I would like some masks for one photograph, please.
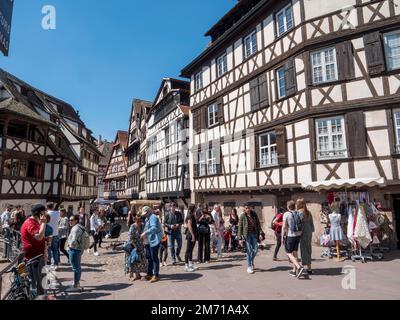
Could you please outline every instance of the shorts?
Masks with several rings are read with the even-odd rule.
[[[296,252],[299,250],[299,246],[301,237],[300,236],[298,237],[286,237],[285,244],[285,249],[286,253],[289,253]]]

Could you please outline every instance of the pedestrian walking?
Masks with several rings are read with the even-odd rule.
[[[223,235],[224,231],[224,222],[222,214],[221,208],[219,205],[215,205],[211,215],[215,223],[213,225],[211,231],[212,229],[211,241],[215,246],[217,254],[217,258],[222,258]]]
[[[81,276],[81,259],[84,248],[84,235],[86,231],[85,227],[79,223],[80,219],[80,215],[74,215],[69,219],[71,230],[67,241],[69,250],[69,260],[73,270],[74,274],[74,281],[72,286],[67,289],[67,292],[79,292],[83,290],[80,284]]]
[[[179,262],[183,262],[180,256],[182,245],[182,233],[181,228],[184,222],[183,214],[179,211],[177,209],[176,203],[171,203],[171,210],[167,214],[165,218],[164,224],[166,228],[166,232],[168,236],[168,240],[171,252],[171,256],[173,265],[177,264],[175,263],[177,258]],[[175,251],[175,241],[177,246]]]
[[[198,236],[196,216],[195,212],[196,208],[194,204],[191,204],[188,209],[188,213],[185,222],[187,227],[186,230],[186,241],[185,266],[185,272],[194,272],[196,269],[193,264],[193,252]]]
[[[46,214],[46,207],[41,204],[37,204],[32,207],[31,211],[32,215],[24,223],[21,228],[21,233],[22,251],[26,260],[37,258],[35,262],[30,265],[29,270],[32,282],[31,283],[34,295],[44,295],[44,290],[42,284],[43,275],[42,270],[45,265],[45,261],[44,256],[46,248],[45,239],[45,235],[47,223]]]
[[[287,212],[283,215],[282,238],[282,243],[284,244],[287,255],[289,259],[293,265],[293,270],[289,274],[294,277],[300,278],[303,275],[304,267],[298,263],[298,251],[300,243],[302,232],[302,223],[303,217],[300,213],[295,210],[296,206],[295,202],[291,200],[287,205]]]
[[[144,224],[142,218],[139,216],[135,218],[134,222],[131,226],[128,233],[128,242],[132,244],[138,258],[135,262],[129,263],[129,255],[126,256],[127,260],[128,270],[130,274],[130,280],[133,282],[141,279],[140,273],[147,273],[148,269],[148,263],[147,261],[145,247],[141,238],[141,234],[143,233],[144,229]]]
[[[11,217],[13,206],[8,204],[7,208],[2,214],[0,218],[1,226],[4,239],[3,248],[3,258],[8,258],[11,248],[10,244],[11,236],[11,227],[12,221]]]
[[[168,252],[168,237],[163,231],[162,242],[161,240],[160,251],[160,266],[167,266]]]
[[[308,209],[306,203],[304,199],[301,198],[296,201],[296,208],[299,213],[303,215],[302,232],[300,243],[301,260],[303,265],[308,267],[306,271],[308,275],[313,274],[312,267],[312,235],[315,231],[315,229],[312,214]]]
[[[148,262],[148,267],[147,276],[144,278],[149,281],[150,283],[154,283],[159,281],[159,268],[160,268],[158,255],[162,237],[162,227],[160,222],[158,218],[151,209],[150,207],[146,206],[142,210],[142,217],[145,217],[146,219],[144,232],[142,233],[141,238],[146,244],[146,251]]]
[[[237,209],[233,208],[235,209],[232,209],[229,219],[229,221],[231,232],[231,251],[233,252],[237,250],[238,244],[237,235],[238,237],[238,230],[239,218],[237,213]]]
[[[250,274],[254,274],[254,261],[257,254],[258,248],[258,241],[261,241],[263,232],[262,231],[260,222],[256,212],[255,212],[249,208],[248,204],[244,204],[243,214],[240,217],[239,222],[239,226],[238,235],[240,240],[240,244],[242,247],[245,240],[246,249],[247,265],[247,272]]]
[[[204,205],[202,214],[198,221],[199,226],[198,229],[199,240],[198,238],[198,263],[204,263],[202,262],[209,263],[210,261],[210,249],[211,232],[210,227],[214,222],[214,221],[210,213],[207,205]]]
[[[60,242],[60,250],[67,258],[69,262],[69,255],[66,249],[66,244],[68,236],[69,230],[69,220],[67,216],[67,210],[63,208],[59,210],[60,214],[60,218],[58,227]]]
[[[48,248],[48,256],[47,265],[50,267],[52,263],[52,258],[53,260],[54,270],[57,271],[59,267],[59,262],[60,258],[59,256],[60,246],[59,233],[58,228],[60,219],[60,215],[59,211],[54,210],[54,203],[50,202],[46,204],[47,210],[47,214],[50,218],[50,222],[48,224],[52,229],[51,242]]]
[[[276,239],[276,245],[273,258],[273,261],[278,261],[278,254],[282,244],[282,233],[283,217],[284,209],[280,208],[272,222],[272,228],[274,232]]]
[[[89,254],[91,249],[94,249],[94,256],[99,256],[98,247],[98,246],[101,242],[102,237],[102,233],[104,226],[104,224],[102,220],[102,215],[104,215],[104,210],[100,209],[100,211],[97,211],[91,216],[90,221],[90,231],[93,238],[93,242],[90,247],[88,251]]]

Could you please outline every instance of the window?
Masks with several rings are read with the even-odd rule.
[[[396,153],[400,153],[400,110],[395,110],[394,113],[394,122],[396,133]]]
[[[210,127],[216,125],[218,122],[218,109],[217,102],[216,104],[215,102],[208,106],[208,126]]]
[[[158,166],[153,166],[152,169],[152,174],[151,172],[152,180],[153,181],[155,181],[159,179],[158,176]]]
[[[336,56],[336,49],[332,47],[311,53],[311,57],[312,71],[313,83],[316,84],[334,81],[338,80],[338,74]]]
[[[244,38],[245,57],[245,59],[246,59],[252,55],[257,52],[258,48],[257,47],[257,40],[256,31],[253,31],[251,34]]]
[[[198,155],[199,174],[199,176],[205,176],[207,172],[206,161],[205,152],[199,152]]]
[[[170,129],[168,126],[165,130],[164,128],[165,141],[165,145],[166,147],[170,145],[171,144],[170,137]]]
[[[227,71],[227,55],[226,53],[224,54],[218,58],[217,59],[217,77],[219,77],[226,73]]]
[[[277,13],[276,16],[277,34],[278,38],[280,36],[289,30],[293,27],[293,22],[292,7],[290,3],[289,5],[284,8]]]
[[[400,67],[400,30],[393,32],[384,34],[384,38],[385,50],[387,64],[388,70],[392,70],[399,69]]]
[[[197,91],[203,88],[203,76],[202,72],[200,72],[195,75],[195,91]]]
[[[278,164],[277,151],[276,133],[273,131],[259,136],[260,154],[260,167],[266,167]]]
[[[278,90],[278,95],[279,99],[285,97],[286,95],[286,86],[285,73],[285,69],[286,68],[282,67],[278,69],[276,73],[277,73],[276,78],[277,76]]]
[[[160,165],[160,179],[165,179],[167,176],[167,164],[166,162],[161,164]]]
[[[34,179],[43,179],[43,168],[42,164],[32,161],[23,160],[17,159],[8,159],[4,161],[3,169],[3,173],[5,176],[20,177],[24,177]]]
[[[336,117],[334,118],[320,119],[316,121],[317,150],[317,159],[326,159],[347,157],[347,150],[344,129],[344,117]]]
[[[175,160],[168,162],[168,177],[175,177],[177,173],[176,161]]]
[[[207,163],[207,170],[209,175],[216,174],[217,172],[217,163],[216,152],[215,148],[212,148],[208,150]]]

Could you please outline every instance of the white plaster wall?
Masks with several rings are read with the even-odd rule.
[[[387,124],[386,110],[378,110],[376,111],[372,111],[364,112],[365,118],[365,124],[367,128],[378,126],[386,126]]]
[[[308,20],[326,14],[348,7],[355,4],[355,0],[337,0],[333,1],[319,0],[304,0],[305,12],[306,20]]]

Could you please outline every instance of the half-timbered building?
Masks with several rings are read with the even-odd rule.
[[[394,210],[399,222],[400,216],[399,198],[400,190],[399,169],[400,117],[400,0],[338,0],[334,1],[314,0],[242,0],[206,33],[212,40],[210,46],[182,71],[182,75],[191,79],[191,108],[190,117],[191,137],[191,186],[195,196],[192,200],[223,204],[225,208],[240,207],[243,202],[250,202],[259,214],[267,231],[276,209],[292,198],[303,197],[307,200],[316,219],[329,190],[368,190],[371,198]],[[312,192],[323,188],[327,191]]]
[[[0,206],[4,207],[8,204],[22,204],[28,211],[33,203],[51,201],[68,209],[72,212],[77,212],[79,206],[89,206],[91,200],[97,197],[97,169],[100,154],[97,149],[90,131],[84,124],[72,106],[37,89],[3,70],[0,70],[0,126],[1,130],[0,161]]]
[[[128,139],[128,132],[124,131],[118,131],[116,136],[112,150],[110,159],[106,170],[106,174],[104,178],[104,199],[108,200],[112,200],[119,201],[128,199],[126,191],[127,179],[127,158],[125,153],[126,151]]]
[[[98,177],[98,199],[104,199],[104,179],[109,161],[110,161],[112,149],[113,147],[113,143],[103,140],[102,140],[100,136],[97,143],[98,149],[99,151],[102,155],[99,162]]]
[[[185,81],[169,78],[163,80],[152,107],[148,116],[147,145],[147,168],[146,187],[147,197],[150,199],[162,199],[165,201],[176,201],[179,206],[187,207],[190,200],[190,195],[188,163],[188,136],[190,83]]]
[[[133,99],[128,138],[128,145],[126,153],[128,161],[127,178],[127,195],[128,199],[135,200],[146,198],[145,191],[145,170],[146,164],[145,160],[146,158],[145,154],[146,140],[146,115],[152,104],[151,102],[138,99]]]

